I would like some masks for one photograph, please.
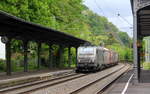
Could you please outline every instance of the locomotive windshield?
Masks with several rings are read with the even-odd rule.
[[[81,55],[94,55],[94,48],[79,48],[78,54]]]

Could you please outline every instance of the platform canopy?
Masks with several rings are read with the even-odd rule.
[[[0,11],[0,36],[7,36],[21,40],[35,41],[48,43],[61,45],[62,43],[62,45],[71,46],[75,47],[85,43],[87,42],[89,42],[75,37],[71,35],[55,30],[39,25],[29,22],[23,20],[9,14],[2,11]]]
[[[150,36],[150,6],[144,8],[140,10],[139,9],[138,15],[138,19],[139,29],[140,33],[139,31],[140,35],[145,36]]]
[[[137,16],[136,24],[137,22],[137,34],[144,37],[145,36],[150,36],[150,1],[148,0],[131,0],[131,4],[132,10],[134,16],[137,15],[136,18]],[[136,25],[135,23],[134,25]]]

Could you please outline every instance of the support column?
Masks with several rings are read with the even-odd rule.
[[[76,47],[76,61],[75,65],[77,66],[77,57],[78,53],[77,55],[78,51],[78,47]]]
[[[138,63],[137,61],[138,65],[137,64],[138,68],[138,82],[140,82],[140,80],[141,76],[140,78],[141,72],[141,57],[142,59],[141,55],[142,51],[141,53],[142,47],[142,42],[143,38],[140,36],[138,36],[139,45],[138,46],[138,50],[137,48],[138,52],[137,51],[138,55]]]
[[[148,62],[148,39],[146,37],[145,42],[145,61]]]
[[[135,11],[134,16],[134,22],[133,20],[134,24],[133,39],[133,45],[134,59],[134,75],[133,80],[134,78],[134,83],[138,83],[139,82],[139,78],[137,77],[139,77],[138,70],[138,50],[137,45],[138,43],[137,38],[138,40],[137,35],[137,29],[138,31],[137,26],[137,21],[138,23],[137,19],[138,21],[137,17],[137,13]]]
[[[27,44],[28,46],[28,41],[23,41],[24,54],[24,72],[28,72],[28,59],[27,55],[28,53],[28,49]]]
[[[38,60],[37,65],[37,69],[39,70],[40,69],[41,61],[41,55],[40,57],[41,51],[41,43],[39,42],[38,44],[37,55]]]
[[[52,46],[53,45],[49,44],[49,68],[50,70],[53,66],[53,56],[52,49],[53,51],[52,47]]]
[[[138,47],[137,50],[137,56],[138,54],[137,59],[137,68],[138,76],[137,74],[138,78],[138,82],[140,82],[140,69],[141,67],[140,62],[141,64],[140,59],[141,61],[140,54],[140,49],[142,48]]]
[[[5,51],[6,55],[5,58],[6,56],[6,73],[7,75],[11,75],[12,68],[11,67],[11,42],[10,44],[11,40],[12,39],[8,39],[8,41],[5,45],[5,49],[6,53]]]
[[[70,69],[71,65],[71,47],[69,45],[68,50],[68,66]]]
[[[59,50],[59,60],[58,64],[59,62],[59,67],[61,68],[64,62],[63,61],[63,47],[64,46],[60,45]]]

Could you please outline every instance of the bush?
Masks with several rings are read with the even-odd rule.
[[[150,62],[144,62],[143,65],[143,69],[148,70],[150,70]]]
[[[6,65],[5,60],[1,59],[0,60],[0,71],[5,71],[6,69]]]

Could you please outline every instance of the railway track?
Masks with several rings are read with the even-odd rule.
[[[11,87],[5,88],[0,90],[0,94],[28,94],[26,93],[30,92],[43,88],[59,84],[64,82],[67,81],[79,78],[80,77],[86,76],[86,74],[79,74],[73,73],[71,74],[59,77],[55,77],[51,79],[47,80],[35,81],[35,82],[23,84]]]
[[[88,87],[92,88],[90,87],[97,88],[98,90],[98,87],[93,87],[92,84],[92,83],[96,82],[94,83],[100,82],[97,80],[102,79],[100,80],[105,79],[106,79],[108,75],[109,76],[111,74],[113,74],[118,71],[122,69],[124,69],[125,66],[121,64],[116,66],[115,67],[104,70],[100,72],[91,74],[80,78],[75,79],[71,81],[66,81],[68,82],[63,83],[50,87],[40,90],[38,90],[34,92],[30,92],[30,94],[79,94],[77,93],[82,94],[94,94],[94,93],[89,92],[90,89],[86,89],[86,88]],[[84,93],[83,92],[85,89],[88,90],[86,91],[88,92],[84,92]],[[104,83],[102,82],[98,84]],[[106,84],[105,82],[104,86]],[[126,68],[128,68],[127,66]],[[123,72],[125,72],[124,70]]]
[[[129,66],[122,65],[118,65],[112,68],[107,69],[97,73],[89,74],[76,74],[76,73],[68,75],[61,77],[57,77],[49,80],[34,82],[35,83],[30,83],[22,85],[9,88],[7,88],[0,90],[0,94],[99,94],[102,89],[104,88],[114,80],[126,71],[129,67]]]
[[[106,76],[96,80],[92,82],[91,82],[85,86],[82,87],[76,90],[71,92],[70,94],[100,94],[104,91],[101,91],[106,88],[110,84],[119,77],[125,72],[128,71],[128,70],[130,66],[128,66],[130,65],[126,66],[123,68],[118,69],[118,70],[113,72],[110,74]]]

